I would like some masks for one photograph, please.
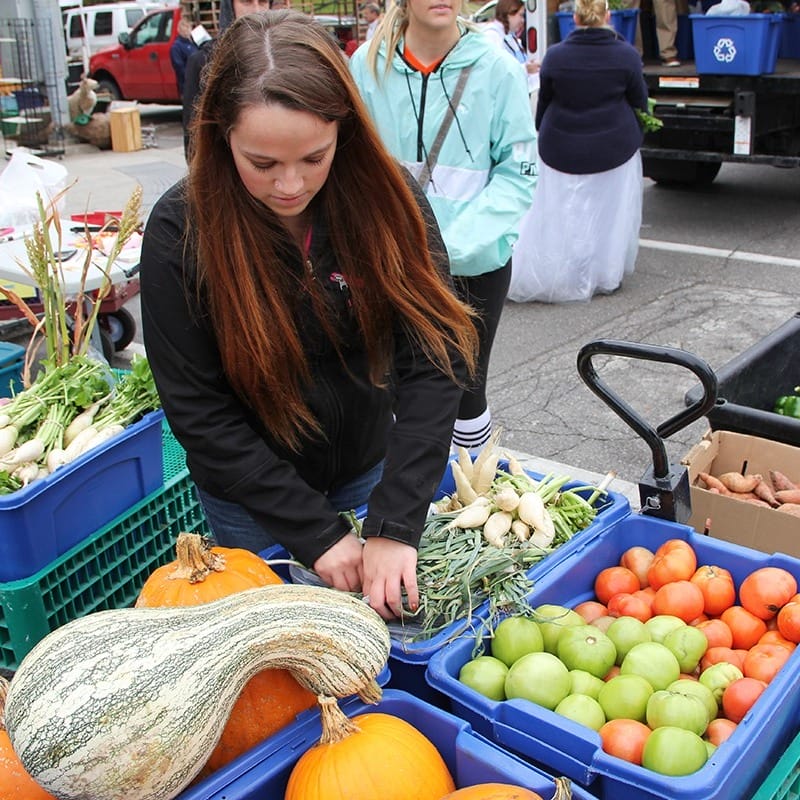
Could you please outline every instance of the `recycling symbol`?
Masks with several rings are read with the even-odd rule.
[[[718,62],[727,63],[731,63],[736,56],[737,52],[733,39],[726,37],[720,37],[713,48],[714,57]]]

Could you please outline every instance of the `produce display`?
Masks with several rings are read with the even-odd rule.
[[[45,789],[63,800],[170,800],[189,784],[211,755],[237,698],[248,679],[259,670],[271,667],[290,669],[298,682],[321,700],[358,694],[365,703],[377,702],[382,693],[375,680],[386,664],[390,642],[384,621],[361,600],[325,588],[291,585],[272,585],[250,589],[215,601],[188,608],[129,608],[90,614],[60,627],[41,640],[24,659],[11,682],[4,711],[9,738],[26,771]],[[326,713],[335,716],[334,702],[326,703]]]
[[[235,548],[212,547],[208,540],[195,533],[180,533],[176,545],[176,561],[155,570],[146,581],[136,602],[136,608],[169,606],[178,607],[199,605],[254,587],[281,584],[282,580],[258,555],[246,550]],[[201,779],[225,766],[246,751],[292,722],[299,713],[313,706],[316,701],[315,695],[299,684],[288,669],[267,669],[259,672],[249,679],[232,708],[219,740],[196,778]]]
[[[762,475],[757,473],[748,473],[726,472],[716,476],[700,471],[698,475],[708,491],[728,497],[796,516],[800,516],[800,487],[781,471],[769,469],[769,480],[765,481]]]
[[[779,414],[792,417],[800,418],[800,386],[794,388],[794,394],[790,395],[781,396],[776,399],[773,411]]]
[[[726,741],[790,657],[800,639],[800,596],[796,578],[784,568],[768,567],[755,568],[736,586],[730,571],[713,564],[699,564],[693,547],[683,539],[667,539],[654,552],[643,546],[627,547],[617,564],[599,569],[594,580],[594,595],[571,608],[551,604],[539,606],[526,616],[507,616],[493,629],[490,653],[464,663],[459,673],[459,681],[493,700],[520,698],[534,702],[599,732],[603,749],[609,754],[665,775],[688,775],[702,768],[711,754]]]
[[[417,570],[420,594],[420,607],[416,614],[404,614],[404,622],[414,621],[420,631],[408,637],[413,641],[428,638],[458,622],[467,626],[476,609],[487,600],[490,605],[489,620],[497,619],[498,614],[525,610],[524,599],[533,584],[528,572],[530,568],[591,524],[597,515],[596,502],[605,495],[605,488],[584,486],[565,488],[570,476],[549,474],[537,480],[525,472],[516,459],[508,456],[504,470],[499,450],[488,445],[473,462],[462,447],[457,460],[450,461],[456,491],[435,503],[435,510],[426,520],[419,549]]]

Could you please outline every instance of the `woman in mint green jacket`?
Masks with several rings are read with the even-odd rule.
[[[451,272],[460,297],[477,309],[482,321],[478,369],[474,385],[464,392],[453,434],[454,443],[477,451],[491,434],[491,417],[486,398],[486,380],[491,349],[510,280],[512,247],[518,235],[518,223],[531,204],[536,178],[536,142],[524,68],[458,17],[462,0],[398,0],[388,10],[374,37],[355,52],[350,63],[355,81],[387,147],[419,180],[434,210],[449,255]]]

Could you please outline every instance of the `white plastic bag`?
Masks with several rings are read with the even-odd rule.
[[[722,1],[712,6],[706,11],[706,15],[713,16],[744,16],[751,13],[751,8],[749,3],[744,0],[720,0]]]
[[[45,206],[66,187],[68,172],[64,166],[56,162],[39,158],[23,148],[17,148],[0,176],[0,227],[24,228],[40,221],[36,195],[39,193]],[[63,209],[64,199],[63,196],[56,205],[60,213]]]

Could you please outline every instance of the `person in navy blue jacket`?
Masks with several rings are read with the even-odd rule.
[[[524,220],[513,258],[513,274],[509,297],[515,301],[542,300],[548,302],[590,299],[594,293],[610,293],[618,288],[625,274],[632,273],[636,256],[641,218],[642,167],[639,150],[644,136],[635,109],[646,111],[648,96],[639,53],[610,26],[610,14],[606,0],[577,0],[575,10],[576,27],[564,41],[549,48],[541,65],[539,95],[535,121],[538,132],[539,180],[530,212]]]

